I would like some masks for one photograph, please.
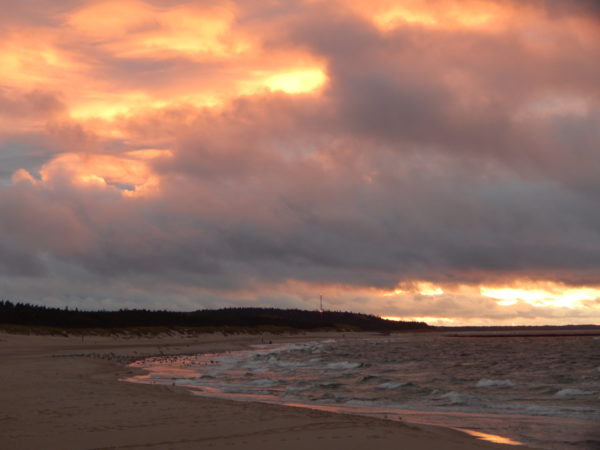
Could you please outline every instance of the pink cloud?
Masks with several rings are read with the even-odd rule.
[[[44,299],[39,286],[53,273],[52,302],[77,285],[72,302],[84,301],[86,289],[101,304],[131,304],[136,296],[150,304],[158,302],[156,291],[171,295],[177,307],[193,306],[195,297],[212,306],[251,301],[303,306],[314,290],[326,290],[338,308],[362,308],[382,314],[486,321],[557,320],[563,309],[525,305],[504,308],[474,291],[467,295],[457,290],[460,285],[506,284],[522,279],[553,280],[575,285],[597,285],[600,262],[600,216],[598,212],[599,68],[592,56],[599,51],[597,11],[590,2],[515,2],[469,1],[459,10],[455,1],[409,2],[401,10],[386,2],[296,2],[282,7],[253,2],[226,2],[217,6],[193,2],[160,3],[141,1],[46,4],[12,6],[4,17],[2,56],[11,69],[0,74],[0,218],[0,270],[14,292]],[[382,293],[420,281],[447,286],[441,298],[407,294],[393,302]],[[110,299],[102,298],[98,286],[110,285]],[[568,313],[574,321],[582,317],[583,306]]]

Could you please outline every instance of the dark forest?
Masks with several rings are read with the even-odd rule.
[[[193,329],[211,329],[227,327],[247,330],[245,331],[272,329],[363,331],[375,331],[384,332],[425,330],[430,328],[425,322],[393,321],[383,319],[377,316],[350,312],[332,311],[311,311],[295,309],[260,308],[231,308],[185,312],[179,312],[163,310],[123,309],[116,311],[84,311],[76,309],[62,309],[0,300],[0,324],[33,327],[46,327],[68,329],[109,329],[113,330],[146,327],[159,327],[171,329],[184,329],[189,332]]]

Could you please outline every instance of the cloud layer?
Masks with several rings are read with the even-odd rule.
[[[89,307],[154,307],[184,309],[245,304],[314,307],[319,294],[324,292],[331,307],[452,323],[588,323],[600,320],[600,181],[600,68],[594,56],[600,52],[600,11],[593,1],[414,0],[409,2],[371,1],[174,2],[118,1],[22,2],[5,6],[0,25],[0,115],[0,284],[3,296],[40,303]],[[500,293],[485,295],[492,289],[512,289],[509,301]]]

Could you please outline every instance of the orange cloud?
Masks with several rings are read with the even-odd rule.
[[[234,98],[267,90],[294,94],[311,92],[321,87],[327,80],[323,63],[302,49],[264,49],[263,37],[254,30],[247,30],[237,25],[238,8],[234,2],[205,5],[182,4],[163,7],[137,0],[128,0],[122,2],[108,1],[91,2],[60,17],[56,27],[37,27],[33,25],[4,33],[0,46],[0,85],[29,90],[40,87],[62,93],[70,118],[83,121],[98,119],[111,121],[121,117],[130,117],[150,110],[185,104],[201,107],[219,106]],[[158,81],[147,83],[143,74],[135,75],[136,64],[149,64],[166,73]],[[134,72],[123,71],[121,76],[112,73],[119,64],[132,65]],[[186,69],[172,71],[178,65],[183,65]]]
[[[405,25],[416,25],[426,27],[444,29],[464,29],[493,30],[506,23],[512,16],[513,10],[511,5],[503,4],[495,1],[479,0],[433,2],[425,0],[413,0],[398,2],[387,0],[376,0],[367,2],[354,2],[353,7],[361,16],[368,17],[381,31],[390,31]]]
[[[318,89],[326,83],[327,77],[323,70],[318,67],[302,67],[296,70],[268,71],[257,71],[251,79],[240,83],[242,93],[246,94],[250,94],[258,92],[262,89],[266,89],[272,91],[281,91],[290,94],[308,93]]]
[[[3,38],[0,42],[0,64],[3,69],[0,73],[0,84],[17,88],[48,87],[48,86],[59,87],[65,82],[65,75],[69,79],[72,73],[83,67],[65,51],[58,47],[56,30],[30,28],[25,30],[12,30],[3,34]]]
[[[204,59],[208,57],[223,58],[236,56],[251,48],[251,36],[236,36],[237,32],[233,28],[235,17],[235,6],[232,2],[221,3],[217,5],[178,5],[162,8],[140,1],[111,1],[92,3],[71,14],[68,23],[80,34],[99,41],[102,46],[118,57],[169,57],[179,53],[187,57]]]
[[[483,296],[489,297],[495,299],[500,306],[511,306],[520,302],[524,302],[537,307],[556,307],[573,309],[583,307],[586,300],[595,300],[600,298],[600,288],[591,286],[579,286],[575,287],[552,281],[540,281],[536,282],[530,281],[517,281],[505,286],[481,286],[480,291]],[[600,309],[599,304],[596,309]]]
[[[50,160],[39,170],[40,176],[40,182],[23,169],[17,170],[13,176],[13,183],[25,182],[24,181],[36,184],[44,184],[67,180],[82,187],[91,187],[113,189],[128,197],[135,197],[152,194],[160,188],[160,179],[152,170],[150,163],[155,158],[169,157],[171,152],[167,150],[147,149],[143,150],[132,151],[119,155],[97,154],[63,153]]]
[[[416,294],[426,296],[431,296],[440,295],[444,294],[444,290],[439,286],[433,283],[422,281],[416,281],[411,283],[410,282],[410,286],[406,288],[397,288],[392,291],[382,293],[382,295],[388,297],[407,294]]]

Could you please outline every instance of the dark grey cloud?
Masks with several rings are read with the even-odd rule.
[[[600,20],[600,4],[594,0],[575,0],[571,1],[557,0],[537,0],[532,2],[536,6],[544,8],[549,13],[553,16],[560,17],[566,15],[582,15],[593,20]]]
[[[0,274],[12,276],[16,275],[23,276],[41,276],[45,271],[43,263],[38,259],[37,255],[28,248],[20,248],[20,243],[7,239],[4,236],[0,241]]]
[[[288,151],[305,143],[304,126],[296,120],[297,130],[290,126],[284,147],[279,138],[270,134],[248,110],[233,109],[227,114],[208,117],[202,113],[198,123],[193,122],[174,159],[157,168],[163,169],[164,185],[159,197],[144,199],[121,198],[118,193],[88,192],[58,182],[46,196],[72,214],[74,229],[93,230],[82,237],[81,248],[56,243],[52,237],[36,241],[36,245],[76,261],[93,272],[118,277],[134,274],[153,274],[177,278],[179,272],[193,274],[200,284],[217,288],[240,287],[254,278],[277,283],[292,278],[312,282],[325,282],[392,287],[402,279],[420,278],[444,282],[459,280],[472,282],[521,275],[537,276],[547,272],[571,281],[577,271],[587,274],[600,264],[600,215],[596,212],[597,200],[564,186],[559,180],[534,178],[528,179],[504,166],[480,164],[481,158],[468,155],[439,152],[403,152],[358,136],[339,138],[320,136],[323,146],[308,153]],[[42,218],[39,224],[48,236],[64,233],[47,225]],[[27,201],[20,198],[4,208],[15,211]],[[12,227],[11,232],[30,236],[35,230]],[[21,188],[34,198],[39,187]],[[33,204],[31,215],[42,207]],[[14,190],[4,193],[12,198]]]

